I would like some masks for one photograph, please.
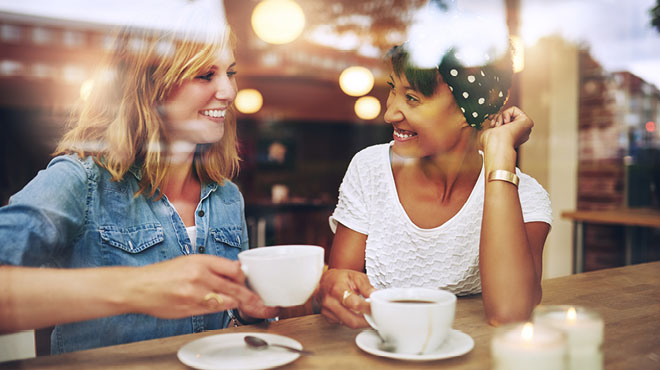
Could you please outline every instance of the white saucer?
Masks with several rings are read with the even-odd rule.
[[[463,355],[472,350],[474,346],[474,340],[468,335],[458,330],[452,329],[444,343],[441,347],[431,353],[423,354],[406,354],[390,352],[382,347],[382,340],[375,330],[364,330],[357,335],[355,341],[358,347],[364,351],[373,355],[401,360],[416,361],[427,361],[443,359],[455,357]]]
[[[297,359],[300,355],[296,353],[272,346],[265,349],[254,349],[247,346],[244,341],[245,336],[252,335],[263,339],[270,343],[282,344],[299,349],[304,349],[298,341],[288,337],[260,332],[245,332],[243,333],[235,333],[221,334],[209,336],[192,341],[186,344],[179,349],[177,356],[181,362],[190,367],[205,370],[269,369],[287,364]]]

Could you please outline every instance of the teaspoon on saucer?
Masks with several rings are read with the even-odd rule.
[[[312,355],[314,352],[299,349],[292,347],[284,345],[273,343],[269,343],[264,340],[260,338],[255,336],[248,335],[243,338],[245,342],[250,348],[261,349],[265,349],[270,346],[279,347],[303,355]]]

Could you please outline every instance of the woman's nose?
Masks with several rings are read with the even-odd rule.
[[[231,102],[235,99],[237,92],[237,88],[236,83],[226,76],[216,79],[216,85],[215,98],[218,100]]]
[[[388,98],[386,106],[386,110],[384,114],[384,118],[385,122],[390,123],[394,123],[399,122],[404,119],[403,118],[403,114],[402,113],[395,103],[391,101],[391,98]]]

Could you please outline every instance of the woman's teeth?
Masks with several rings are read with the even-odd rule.
[[[404,139],[410,138],[411,137],[416,136],[416,133],[409,132],[395,129],[394,131],[394,135],[399,138]]]
[[[202,111],[202,113],[203,115],[215,118],[221,118],[225,117],[225,110],[204,110],[206,111]]]

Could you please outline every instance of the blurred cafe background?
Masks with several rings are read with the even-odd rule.
[[[89,79],[98,59],[109,46],[110,33],[114,26],[131,22],[147,27],[168,27],[146,20],[168,19],[181,4],[198,1],[218,1],[224,6],[226,18],[238,38],[238,133],[241,144],[242,168],[236,181],[245,197],[251,247],[290,243],[317,244],[329,251],[333,237],[327,222],[334,207],[342,177],[353,154],[367,146],[392,140],[392,128],[382,120],[387,96],[386,73],[381,57],[391,46],[404,42],[410,25],[427,0],[63,0],[0,0],[0,204],[4,204],[47,164],[74,105],[93,82]],[[519,167],[537,179],[551,195],[554,223],[545,247],[544,274],[546,278],[646,261],[660,259],[660,37],[660,3],[655,0],[461,0],[434,1],[441,6],[461,8],[466,11],[500,17],[509,30],[515,50],[516,72],[509,104],[520,106],[536,123],[531,139],[519,149]],[[605,215],[620,215],[620,220],[590,221],[575,215],[586,210],[594,218]]]

